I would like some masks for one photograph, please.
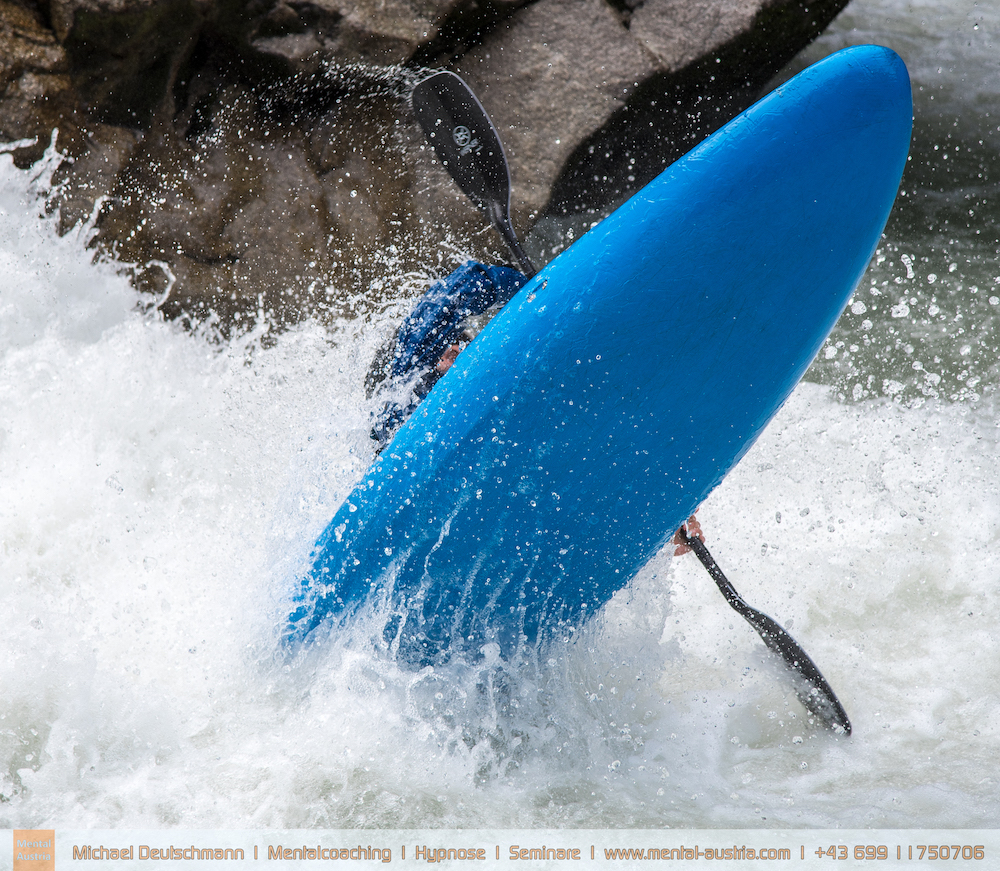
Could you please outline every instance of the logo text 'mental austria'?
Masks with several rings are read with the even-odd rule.
[[[54,830],[28,830],[14,829],[13,834],[13,871],[54,871],[55,865]]]

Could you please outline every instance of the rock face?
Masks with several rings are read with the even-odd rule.
[[[552,186],[573,150],[606,122],[614,112],[624,107],[637,87],[656,72],[655,58],[623,25],[620,15],[603,0],[544,0],[521,9],[510,22],[460,59],[457,70],[476,91],[504,139],[511,163],[515,224],[523,225],[542,212],[549,199]]]
[[[20,142],[13,158],[23,167],[38,159],[58,128],[57,147],[66,155],[57,202],[64,225],[95,219],[98,246],[134,267],[136,282],[162,299],[164,312],[195,317],[211,309],[228,322],[263,308],[293,318],[321,309],[341,310],[394,294],[400,273],[441,271],[463,255],[505,260],[502,242],[471,207],[425,147],[407,104],[409,90],[429,68],[452,67],[472,85],[500,131],[512,166],[514,224],[523,235],[541,218],[608,209],[751,102],[765,82],[833,19],[846,0],[279,0],[0,0],[0,140]]]

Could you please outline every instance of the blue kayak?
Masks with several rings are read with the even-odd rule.
[[[908,153],[913,110],[908,75],[898,55],[883,47],[848,48],[812,66],[751,107],[677,162],[538,273],[471,344],[432,390],[338,511],[317,543],[294,600],[285,635],[292,645],[334,631],[365,605],[384,615],[384,642],[403,659],[416,664],[440,661],[460,649],[471,655],[494,642],[508,658],[546,639],[570,637],[646,564],[743,456],[792,391],[828,335],[869,263],[892,206]]]

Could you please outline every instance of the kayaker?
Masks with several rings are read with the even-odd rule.
[[[490,266],[470,260],[460,266],[445,278],[432,283],[398,330],[394,342],[377,355],[366,378],[366,386],[369,396],[384,396],[380,410],[375,414],[371,435],[381,451],[442,375],[448,370],[460,351],[473,337],[469,320],[501,309],[527,281],[526,276],[515,269],[499,266]]]

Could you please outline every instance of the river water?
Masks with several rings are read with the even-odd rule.
[[[876,260],[810,374],[753,450],[700,510],[714,553],[746,599],[790,628],[835,686],[855,725],[851,738],[816,732],[753,631],[729,610],[693,557],[659,557],[590,624],[578,642],[515,674],[495,664],[412,673],[384,660],[367,645],[368,626],[297,661],[275,654],[287,580],[371,458],[362,375],[401,307],[327,327],[309,322],[265,342],[266,322],[226,344],[162,321],[151,299],[139,299],[113,265],[90,263],[85,230],[59,238],[40,203],[47,182],[0,161],[0,611],[0,827],[612,827],[955,827],[995,825],[1000,809],[996,759],[1000,757],[1000,595],[1000,480],[998,186],[1000,175],[1000,9],[987,3],[856,0],[806,56],[813,60],[849,43],[878,42],[899,50],[914,77],[916,117],[912,161]]]

